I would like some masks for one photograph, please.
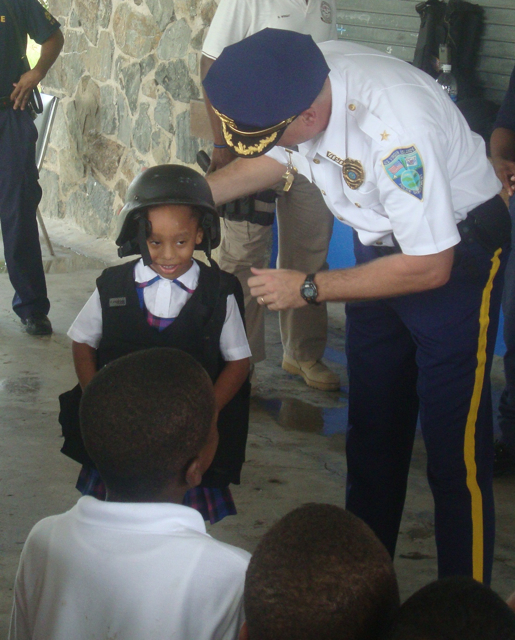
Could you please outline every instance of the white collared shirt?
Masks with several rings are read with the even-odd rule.
[[[324,42],[320,47],[331,70],[329,75],[333,100],[330,120],[326,130],[310,141],[299,145],[298,151],[292,154],[293,162],[297,169],[320,188],[326,203],[337,219],[355,228],[363,245],[393,245],[392,232],[406,255],[427,255],[440,252],[457,244],[460,240],[456,225],[472,209],[497,194],[501,186],[486,156],[485,146],[481,136],[471,132],[459,110],[436,82],[428,75],[402,61],[372,49],[348,42]],[[387,170],[388,158],[399,153],[405,161],[402,150],[414,150],[423,164],[415,178],[423,181],[422,198],[397,185]],[[353,190],[344,180],[342,163],[349,159],[357,160],[363,171],[363,183]],[[275,147],[267,155],[287,165],[288,154],[282,147]]]
[[[263,0],[221,0],[210,26],[202,51],[203,55],[212,59],[218,58],[224,48],[260,31],[266,28],[272,28],[288,30],[311,35],[315,42],[321,42],[337,38],[336,21],[336,0],[330,0]]]
[[[244,619],[242,600],[245,573],[250,557],[246,551],[218,541],[208,535],[201,515],[194,509],[177,504],[104,502],[91,497],[82,497],[74,507],[65,513],[46,518],[35,525],[28,537],[22,552],[15,585],[9,640],[80,640],[116,638],[128,640],[236,640]]]
[[[175,318],[192,295],[170,280],[165,278],[160,278],[155,283],[144,288],[143,292],[145,305],[149,312],[158,317],[165,318]],[[226,319],[220,337],[220,350],[224,361],[233,361],[250,357],[251,353],[240,313],[234,295],[230,294],[227,299]],[[98,348],[102,335],[102,312],[98,288],[93,293],[71,326],[67,335],[76,342],[88,344],[94,349]],[[197,287],[200,273],[198,262],[193,261],[191,268],[177,279],[185,286],[193,292]],[[135,264],[134,275],[135,281],[139,283],[148,282],[157,276],[156,272],[140,260]]]

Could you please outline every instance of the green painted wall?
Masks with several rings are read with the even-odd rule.
[[[337,19],[340,38],[362,43],[408,61],[412,61],[420,25],[420,18],[415,8],[420,0],[337,0],[338,12]],[[481,47],[480,77],[486,92],[486,97],[496,102],[500,102],[508,85],[509,77],[515,64],[515,0],[481,0],[478,4],[485,8],[486,27]]]

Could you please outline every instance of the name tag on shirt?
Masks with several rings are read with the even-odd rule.
[[[126,297],[119,297],[117,298],[110,298],[109,301],[109,307],[121,307],[126,306]]]

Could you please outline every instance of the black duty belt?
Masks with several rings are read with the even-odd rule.
[[[477,242],[487,250],[493,252],[509,243],[511,239],[511,221],[508,209],[500,196],[496,195],[490,200],[478,206],[467,214],[467,218],[457,225],[462,242],[466,243]]]
[[[13,103],[11,100],[10,96],[6,96],[4,97],[0,97],[0,110],[4,110],[9,108],[12,107]]]
[[[466,218],[456,225],[461,239],[464,244],[470,244],[476,242],[491,253],[511,242],[511,218],[508,210],[501,196],[497,195],[489,200],[479,205],[468,213]],[[393,235],[393,246],[374,247],[380,257],[403,252],[396,239]]]
[[[220,215],[230,221],[243,222],[248,222],[264,226],[269,226],[273,224],[275,215],[275,210],[276,206],[275,202],[277,195],[274,189],[267,189],[250,196],[244,197],[228,203],[219,207],[219,211]]]

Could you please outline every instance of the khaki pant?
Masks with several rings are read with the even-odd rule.
[[[327,253],[332,232],[334,217],[328,209],[318,188],[301,175],[297,175],[289,193],[282,192],[282,182],[278,187],[277,214],[279,237],[278,267],[313,273],[327,268]],[[222,220],[223,239],[220,249],[220,268],[236,275],[242,284],[245,300],[246,323],[253,364],[265,360],[264,310],[250,294],[247,282],[251,275],[250,266],[261,268],[268,266],[272,236],[272,226],[263,226],[249,223]],[[280,326],[284,352],[291,357],[303,361],[320,359],[324,352],[327,336],[327,313],[326,304],[310,306],[280,312]]]

